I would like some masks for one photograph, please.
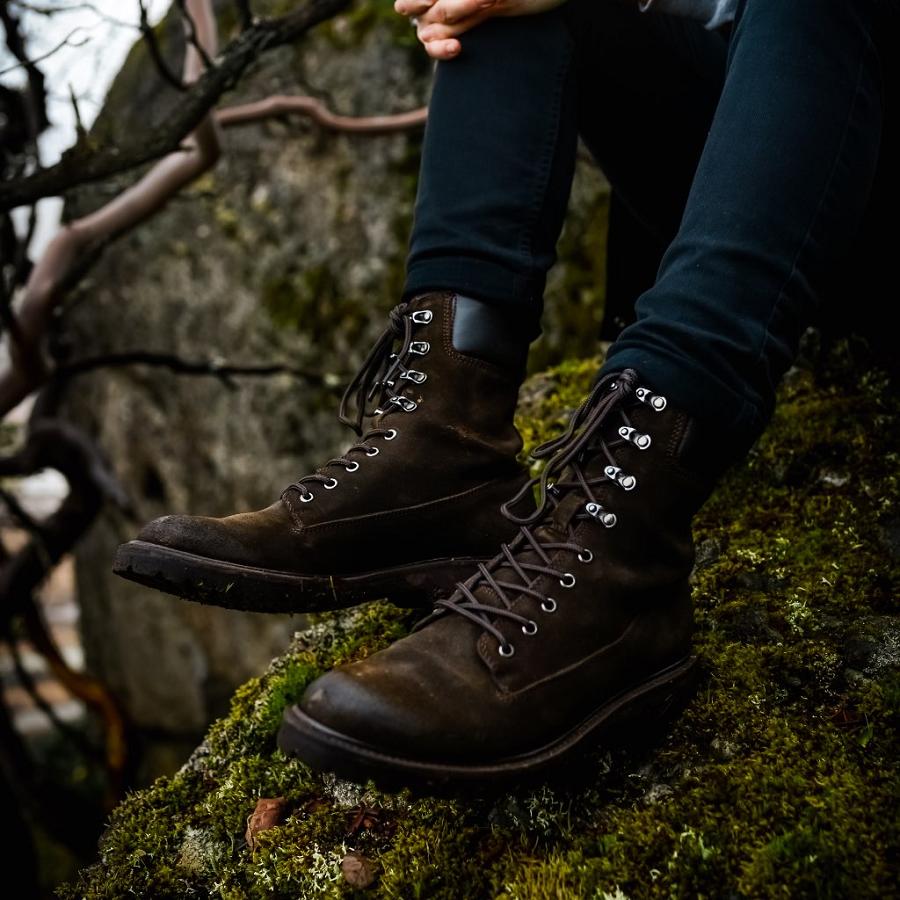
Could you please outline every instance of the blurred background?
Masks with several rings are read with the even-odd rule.
[[[323,21],[310,31],[297,15],[313,5],[289,0],[93,0],[0,0],[0,261],[2,265],[0,549],[0,796],[10,829],[3,853],[14,861],[17,897],[42,896],[96,854],[96,842],[109,809],[124,792],[177,769],[240,684],[261,671],[301,624],[296,618],[243,614],[186,603],[115,578],[109,572],[114,549],[148,519],[173,511],[217,515],[264,506],[346,440],[336,420],[337,398],[400,296],[432,67],[406,22],[394,14],[389,0],[317,3]],[[635,257],[608,274],[605,249],[611,197],[601,173],[582,159],[558,265],[548,286],[544,336],[533,352],[532,369],[597,352],[598,338],[615,328],[614,296],[630,297],[653,273]],[[244,57],[237,51],[268,23],[278,39]],[[197,96],[199,115],[185,128],[184,109]],[[228,70],[230,76],[212,90],[210,74]]]

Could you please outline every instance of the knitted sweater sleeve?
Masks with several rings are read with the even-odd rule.
[[[714,29],[733,21],[738,0],[642,0],[640,8],[644,11],[652,11],[696,19],[704,23],[707,28]]]

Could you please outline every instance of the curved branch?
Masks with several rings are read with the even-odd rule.
[[[350,0],[308,0],[297,10],[274,19],[257,20],[233,39],[217,59],[214,67],[206,69],[161,127],[120,147],[107,147],[100,150],[80,149],[66,155],[55,165],[22,179],[0,184],[0,211],[31,203],[45,196],[57,195],[77,185],[109,177],[177,151],[188,134],[194,130],[226,91],[232,88],[263,52],[292,42],[316,25],[342,11],[350,4]],[[202,26],[197,22],[198,33]]]
[[[70,489],[59,508],[46,519],[32,525],[30,539],[23,548],[0,563],[0,623],[6,624],[13,615],[23,616],[29,637],[54,674],[69,690],[99,713],[105,725],[105,757],[112,781],[116,783],[124,773],[126,760],[125,720],[115,700],[102,683],[89,675],[71,670],[57,648],[33,600],[33,591],[91,527],[107,498],[111,497],[120,505],[127,504],[127,499],[94,445],[82,432],[67,423],[42,420],[31,426],[24,448],[11,456],[0,458],[0,477],[29,475],[46,468],[56,469],[65,477]]]
[[[183,149],[162,159],[141,179],[98,210],[61,228],[32,270],[24,289],[20,311],[10,332],[11,365],[0,376],[0,415],[4,415],[47,378],[48,372],[39,350],[40,342],[48,327],[55,309],[84,268],[91,265],[99,248],[145,221],[161,209],[178,192],[213,166],[221,154],[216,123],[212,116],[205,116],[185,143]],[[214,53],[217,44],[216,25],[210,0],[189,0],[186,4],[198,40]],[[195,82],[205,70],[202,55],[192,43],[187,45],[183,75],[185,83]]]
[[[273,95],[261,100],[224,108],[214,114],[218,124],[224,128],[247,124],[269,118],[291,114],[299,114],[307,117],[328,130],[345,133],[383,134],[412,129],[424,125],[427,118],[427,107],[422,107],[408,112],[390,115],[358,117],[335,114],[316,98],[308,96]]]

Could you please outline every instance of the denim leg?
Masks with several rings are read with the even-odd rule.
[[[864,216],[878,161],[883,119],[881,67],[873,41],[874,5],[866,0],[743,0],[730,44],[725,84],[697,170],[678,233],[666,253],[655,285],[637,300],[638,321],[624,330],[611,349],[604,371],[632,367],[686,411],[729,427],[736,444],[744,446],[758,434],[771,414],[777,383],[794,358],[801,333],[811,318],[821,294],[856,235]]]
[[[427,290],[453,290],[508,309],[531,338],[537,335],[545,276],[553,262],[568,200],[579,131],[610,179],[640,217],[667,244],[674,236],[724,77],[727,40],[686,19],[640,13],[634,0],[570,0],[561,9],[545,15],[490,21],[464,36],[461,57],[438,65],[425,139],[405,297]]]
[[[542,15],[489,21],[464,36],[462,54],[453,61],[438,64],[426,133],[410,251],[405,297],[428,290],[451,290],[509,308],[530,338],[538,335],[545,275],[555,260],[555,247],[568,203],[577,143],[577,123],[571,37],[559,11]]]

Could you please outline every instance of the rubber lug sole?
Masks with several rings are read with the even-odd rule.
[[[657,740],[685,707],[695,692],[698,680],[697,659],[691,656],[602,706],[576,727],[558,739],[534,750],[516,756],[480,764],[417,760],[392,754],[328,728],[306,714],[296,705],[286,709],[277,738],[278,748],[287,753],[296,756],[316,771],[332,773],[343,779],[359,783],[372,780],[378,788],[389,791],[408,789],[419,795],[445,796],[457,794],[488,793],[546,777],[554,771],[574,763],[589,749],[602,744],[610,748],[645,746],[651,734]]]
[[[385,598],[404,606],[427,606],[440,596],[451,594],[457,582],[470,576],[481,559],[469,558],[437,559],[370,572],[344,576],[306,575],[234,564],[142,541],[135,540],[119,546],[113,564],[113,572],[124,578],[188,600],[238,610],[277,613],[304,613],[344,608],[370,600]]]

